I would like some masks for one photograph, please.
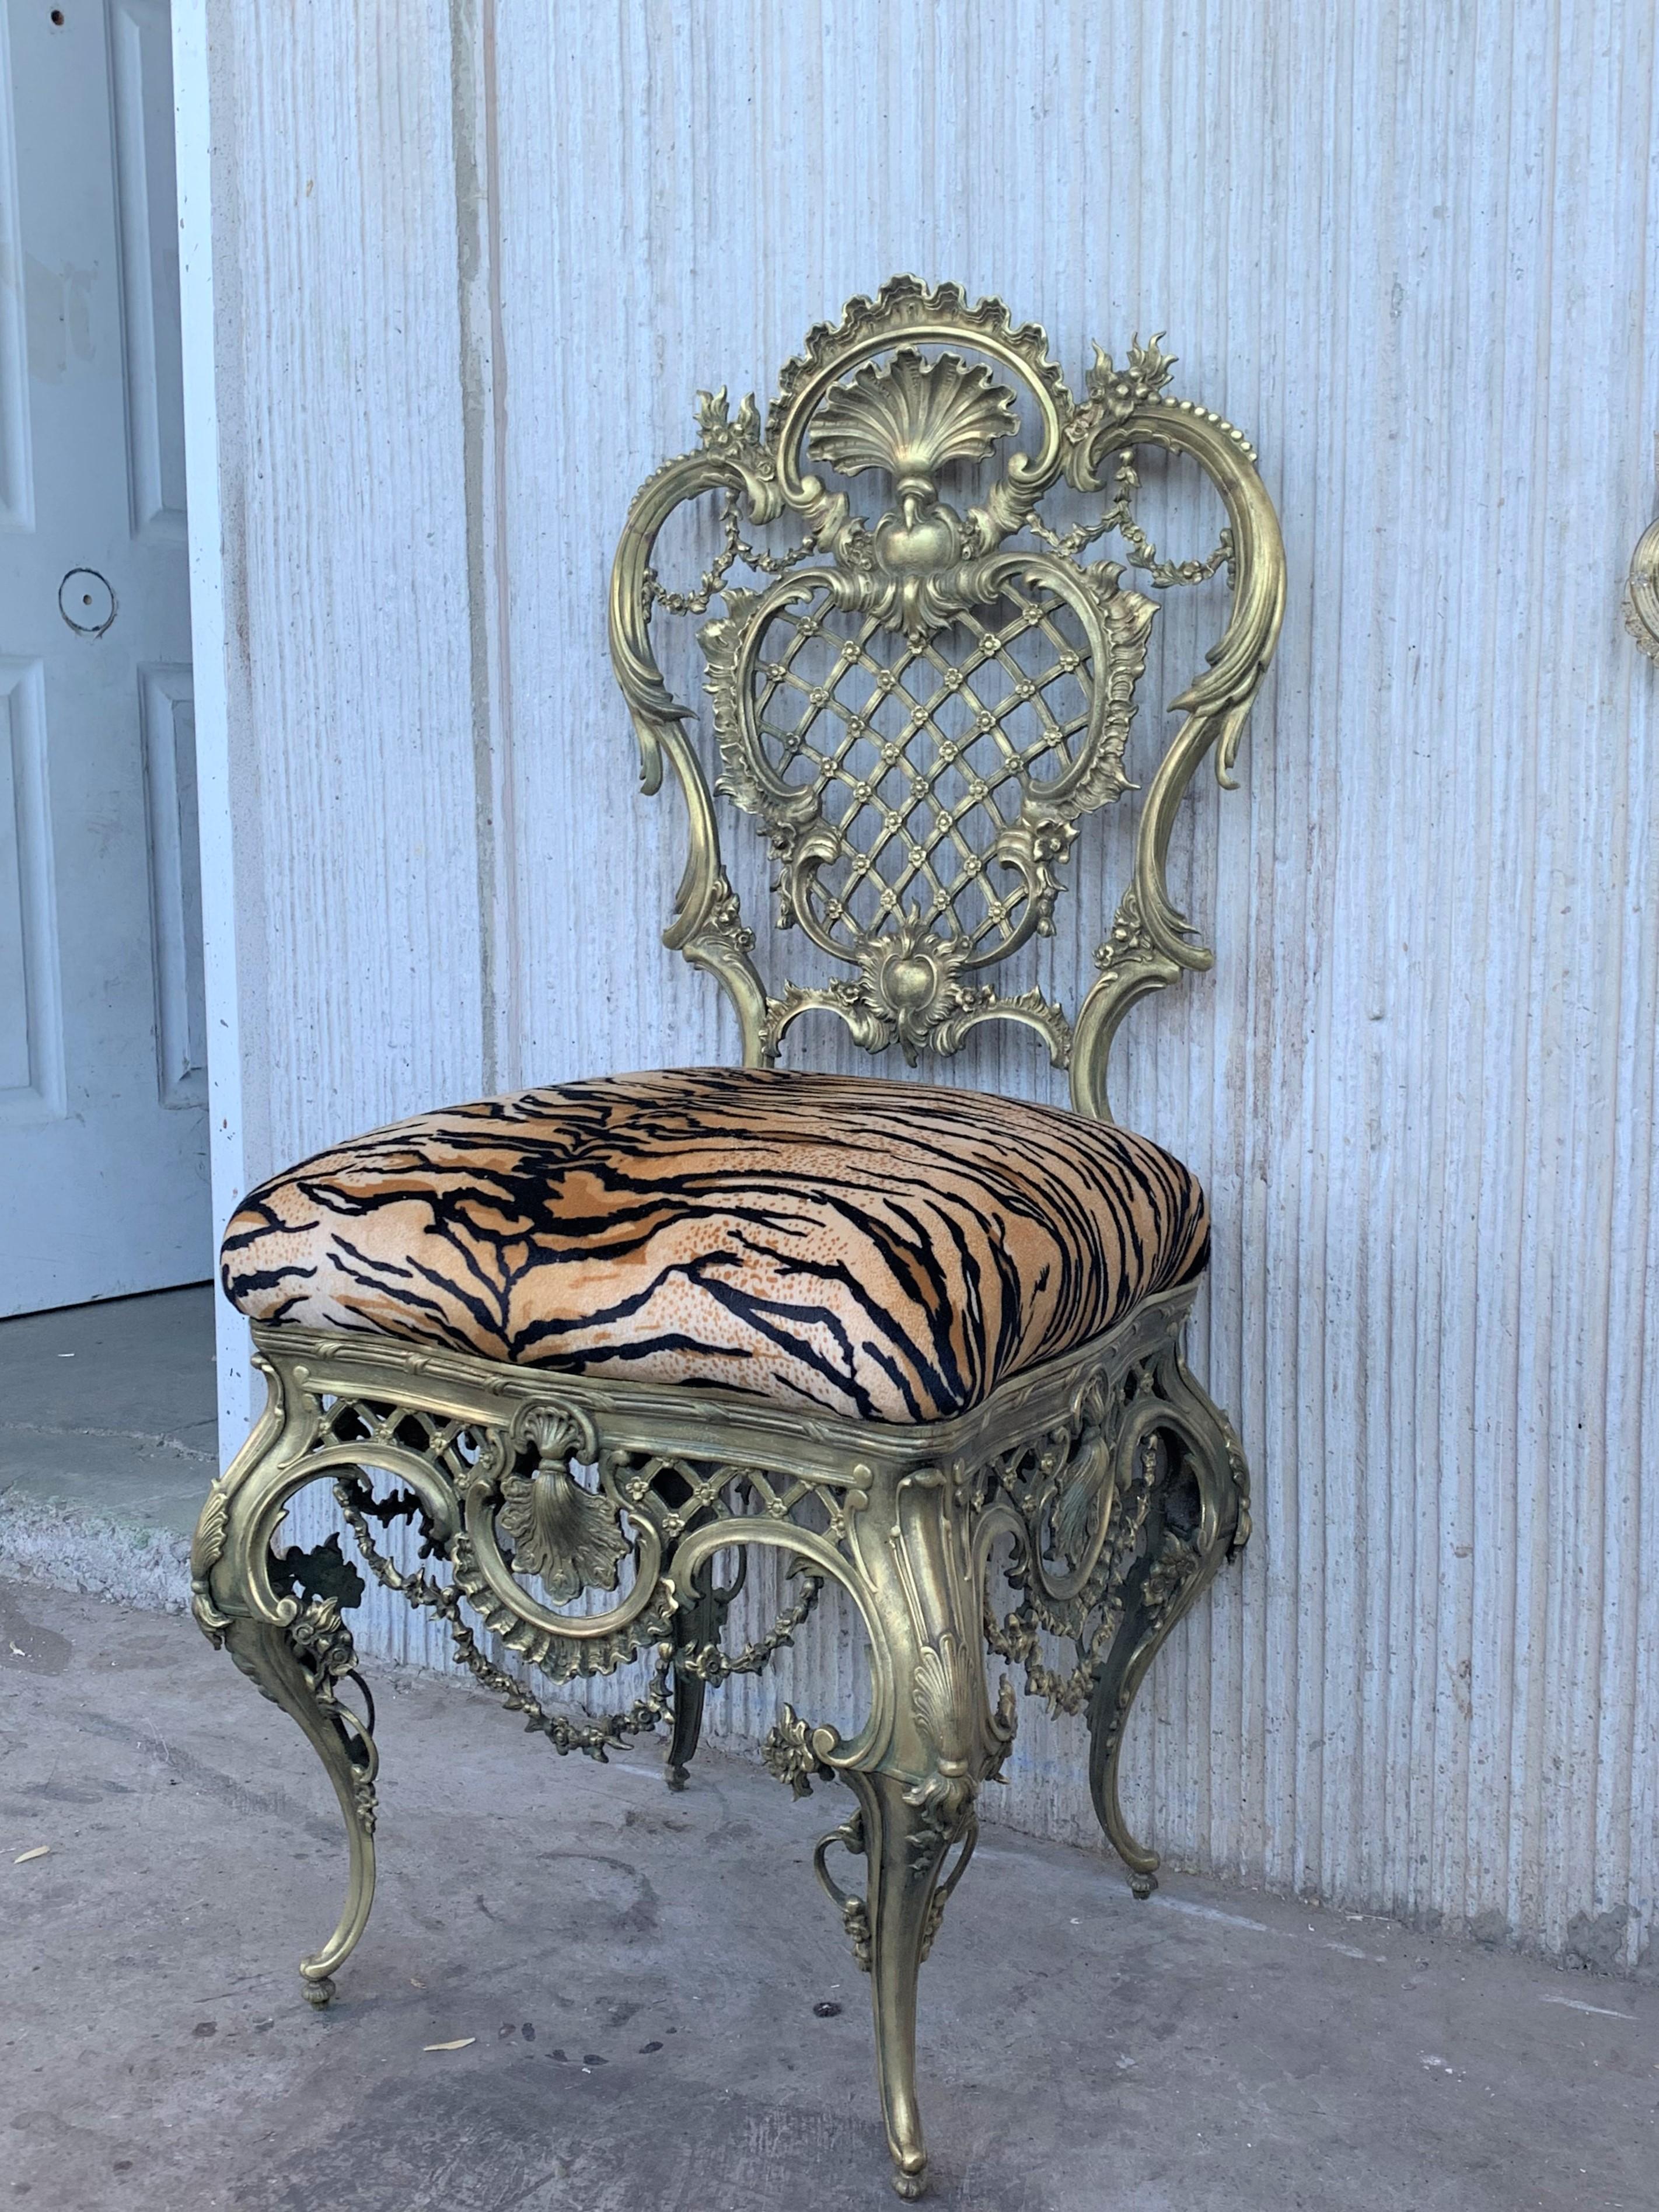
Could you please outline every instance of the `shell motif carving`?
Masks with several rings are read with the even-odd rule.
[[[616,1590],[621,1564],[634,1548],[622,1531],[620,1511],[604,1494],[588,1489],[571,1473],[570,1458],[580,1442],[569,1425],[544,1415],[532,1419],[528,1435],[541,1462],[532,1472],[514,1471],[503,1477],[496,1526],[512,1542],[515,1567],[540,1580],[550,1598],[560,1603],[573,1601],[586,1589]]]
[[[931,490],[939,469],[951,461],[988,459],[999,440],[1016,434],[1019,426],[1012,393],[994,381],[986,363],[966,364],[953,353],[930,362],[913,348],[904,348],[883,364],[866,364],[851,380],[832,390],[808,431],[808,447],[813,457],[848,477],[873,468],[887,471],[900,495],[911,487]]]

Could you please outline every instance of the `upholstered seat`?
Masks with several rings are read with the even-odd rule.
[[[1055,1108],[965,1091],[818,1074],[709,1068],[607,1079],[492,1099],[406,1121],[336,1146],[265,1182],[230,1221],[222,1255],[226,1291],[252,1319],[434,1342],[491,1358],[599,1375],[713,1385],[885,1422],[924,1422],[969,1410],[1000,1382],[1115,1326],[1144,1297],[1188,1280],[1203,1267],[1208,1235],[1203,1193],[1189,1170],[1148,1139]]]

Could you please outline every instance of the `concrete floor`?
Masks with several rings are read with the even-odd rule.
[[[204,1285],[0,1320],[0,1569],[149,1607],[181,1610],[188,1600],[188,1540],[217,1465],[213,1289]]]
[[[332,1924],[344,1856],[333,1802],[299,1734],[181,1619],[15,1584],[0,1587],[0,1772],[1,2202],[119,2212],[825,2212],[892,2203],[873,2088],[866,1991],[810,1871],[811,1843],[845,1810],[835,1788],[799,1807],[757,1768],[705,1756],[683,1797],[665,1793],[650,1753],[606,1766],[554,1759],[477,1692],[428,1676],[381,1676],[382,1893],[332,2011],[317,2014],[300,1998],[294,1961]],[[1178,1878],[1142,1907],[1099,1856],[999,1838],[980,1850],[923,1976],[921,2087],[939,2206],[957,2212],[1580,2212],[1654,2206],[1659,2154],[1659,1992]]]
[[[213,1288],[206,1285],[0,1320],[0,1490],[15,1499],[49,1499],[86,1513],[112,1515],[189,1537],[217,1464]]]
[[[380,1674],[381,1897],[330,2014],[303,2003],[293,1966],[333,1923],[345,1856],[332,1796],[299,1733],[179,1616],[185,1543],[214,1464],[211,1296],[205,1287],[0,1322],[0,2199],[79,2212],[770,2212],[892,2204],[874,2089],[867,1992],[810,1872],[811,1844],[847,1809],[836,1789],[799,1808],[757,1767],[704,1755],[684,1796],[666,1795],[648,1743],[634,1761],[561,1763],[472,1688],[422,1674]],[[953,2212],[1530,2212],[1652,2207],[1659,2199],[1659,1991],[1176,1877],[1145,1908],[1098,1854],[1020,1844],[1001,1831],[981,1848],[923,1977],[921,2086],[939,2205]]]

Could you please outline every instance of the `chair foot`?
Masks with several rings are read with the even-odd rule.
[[[320,2010],[329,2006],[337,1993],[337,1985],[331,1976],[325,1975],[314,1978],[306,1975],[302,1967],[302,1990],[306,2001],[313,2007]]]

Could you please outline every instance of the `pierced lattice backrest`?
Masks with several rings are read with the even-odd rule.
[[[732,418],[724,392],[700,395],[701,449],[656,473],[635,501],[612,572],[611,649],[654,791],[670,759],[688,805],[692,847],[667,943],[717,975],[738,1011],[748,1062],[770,1062],[790,1024],[814,1008],[835,1012],[866,1048],[953,1053],[978,1023],[1012,1018],[1039,1030],[1083,1111],[1105,1112],[1104,1060],[1118,1022],[1133,999],[1211,961],[1170,902],[1164,874],[1172,815],[1200,761],[1215,745],[1223,780],[1278,633],[1284,563],[1274,514],[1244,440],[1219,417],[1165,394],[1172,362],[1154,343],[1133,349],[1122,370],[1099,352],[1083,399],[1073,398],[1036,325],[1014,328],[1003,306],[901,277],[814,332],[784,373],[763,433],[752,398]],[[1074,1021],[1036,988],[1007,993],[994,971],[1052,925],[1065,861],[1082,818],[1131,788],[1123,760],[1157,604],[1125,578],[1139,573],[1155,587],[1199,581],[1226,568],[1231,616],[1206,672],[1173,703],[1185,716],[1142,800],[1134,875],[1097,957],[1098,975]],[[755,818],[772,852],[779,927],[800,931],[844,973],[829,983],[768,985],[726,873],[691,712],[669,694],[651,647],[656,610],[698,617],[719,750],[718,789]],[[1222,495],[1229,521],[1207,561],[1162,562],[1134,520],[1135,449],[1151,443],[1194,457]],[[665,590],[651,563],[664,523],[688,500],[724,490],[723,549],[695,591]],[[1104,501],[1099,514],[1061,533],[1043,520],[1042,501],[1062,483]],[[744,529],[799,517],[799,542],[781,553],[748,543]],[[946,468],[989,477],[965,514],[940,493]],[[864,478],[875,477],[888,502],[872,520],[854,505]],[[1084,557],[1115,532],[1123,561]]]

